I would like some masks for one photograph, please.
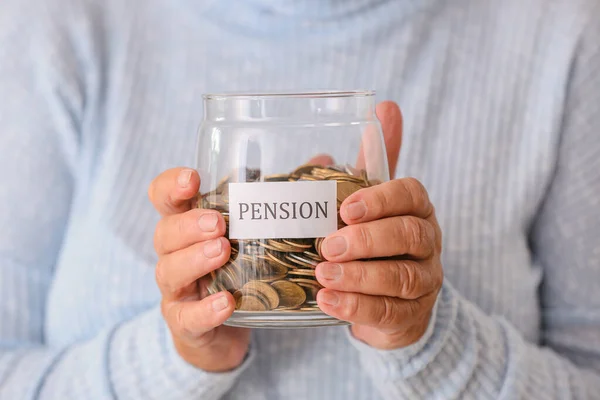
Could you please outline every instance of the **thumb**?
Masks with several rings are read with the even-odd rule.
[[[391,178],[394,177],[401,147],[403,126],[403,118],[399,107],[394,101],[385,101],[380,103],[376,107],[376,114],[382,126],[387,155],[389,169]]]

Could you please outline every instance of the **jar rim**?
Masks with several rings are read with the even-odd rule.
[[[375,90],[345,90],[341,91],[335,90],[317,90],[313,91],[296,91],[264,92],[237,92],[211,93],[203,94],[203,98],[206,100],[241,99],[257,99],[280,98],[336,98],[359,97],[368,97],[375,96],[376,92]]]

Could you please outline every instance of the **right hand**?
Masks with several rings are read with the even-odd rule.
[[[249,329],[235,328],[222,325],[234,312],[235,302],[229,291],[208,295],[207,284],[210,280],[210,272],[226,264],[230,254],[230,243],[224,236],[226,227],[223,217],[216,211],[197,208],[192,204],[200,186],[200,177],[196,171],[186,168],[176,168],[165,171],[153,180],[148,191],[149,198],[162,217],[157,225],[154,238],[155,249],[159,257],[156,269],[156,280],[162,295],[161,310],[171,332],[175,347],[182,358],[195,367],[212,372],[224,372],[235,368],[243,362],[249,346],[250,334]]]

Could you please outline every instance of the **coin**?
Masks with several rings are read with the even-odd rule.
[[[315,165],[305,164],[295,169],[291,174],[293,176],[310,175],[313,169],[316,168],[320,168],[320,166],[319,165]]]
[[[289,174],[274,174],[264,177],[264,181],[267,182],[281,182],[288,181],[290,176]]]
[[[306,269],[294,269],[296,270],[292,270],[288,271],[288,276],[308,276],[315,277],[316,275],[314,270]]]
[[[236,304],[236,309],[243,311],[267,311],[267,305],[256,296],[252,295],[242,295],[237,299]]]
[[[318,255],[320,254],[315,253],[312,251],[304,251],[302,254],[307,257],[318,262],[320,262],[324,260]],[[314,247],[314,244],[313,245]]]
[[[237,303],[237,301],[242,295],[242,294],[241,290],[236,290],[233,294],[234,299]]]
[[[306,294],[307,301],[305,302],[307,303],[311,302],[312,303],[316,302],[316,298],[317,294],[320,289],[319,285],[315,285],[304,283],[299,283],[298,285],[302,287],[304,290]]]
[[[279,304],[279,296],[276,290],[270,285],[266,283],[258,281],[252,281],[247,283],[243,286],[242,291],[251,289],[261,293],[267,299],[267,303],[270,309],[276,308]]]
[[[293,264],[287,262],[285,256],[282,255],[282,253],[273,252],[269,252],[268,251],[267,256],[271,262],[271,265],[277,265],[277,264],[286,268],[286,273],[288,269],[293,269],[297,267]]]
[[[269,239],[266,241],[260,241],[259,244],[261,246],[268,249],[281,252],[300,252],[304,250],[303,248],[295,247],[277,240]]]
[[[305,258],[297,254],[291,253],[285,256],[286,260],[287,260],[298,265],[299,267],[303,267],[313,269],[318,265],[318,262],[309,258]]]
[[[316,238],[315,241],[315,249],[321,259],[325,259],[322,254],[321,251],[322,242],[324,241],[324,238]]]
[[[313,246],[310,239],[283,239],[282,241],[283,243],[296,248],[305,249],[309,249]]]
[[[289,281],[295,283],[299,285],[307,285],[313,287],[322,288],[322,287],[317,281],[309,279],[303,278],[290,278]]]
[[[280,264],[273,260],[269,260],[269,272],[262,275],[256,279],[265,282],[270,282],[284,278],[287,274],[289,268],[284,265]]]
[[[283,280],[272,282],[271,286],[276,290],[279,297],[279,304],[283,307],[297,307],[301,305],[305,302],[306,298],[306,294],[302,288],[298,285],[294,283]]]
[[[347,181],[337,181],[337,200],[341,203],[348,197],[355,192],[362,188],[358,183]]]

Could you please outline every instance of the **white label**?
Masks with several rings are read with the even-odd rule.
[[[337,230],[337,188],[336,181],[308,181],[304,182],[271,182],[249,183],[229,183],[229,238],[234,239],[300,238],[308,238],[325,237]]]

